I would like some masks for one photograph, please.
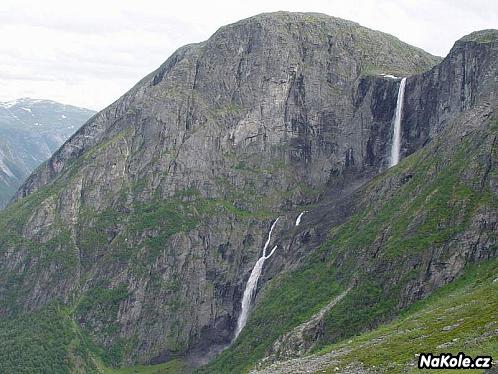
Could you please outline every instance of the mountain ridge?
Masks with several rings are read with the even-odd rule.
[[[478,146],[472,177],[488,186],[494,174],[479,175],[490,141],[482,141],[482,128],[492,117],[496,70],[496,42],[459,45],[441,62],[429,54],[410,60],[414,48],[389,44],[393,39],[363,28],[339,28],[336,19],[287,14],[262,16],[221,29],[207,42],[180,48],[159,68],[82,127],[47,163],[38,169],[19,190],[16,201],[0,216],[0,241],[5,273],[0,279],[0,293],[7,302],[0,303],[0,315],[12,317],[38,311],[57,301],[69,309],[66,316],[91,343],[93,352],[108,366],[163,362],[180,358],[194,365],[203,364],[231,343],[245,283],[273,219],[281,217],[273,235],[279,247],[264,268],[250,320],[238,339],[208,367],[218,372],[241,372],[265,356],[280,333],[293,328],[354,281],[355,288],[327,313],[314,338],[320,345],[343,337],[347,330],[359,332],[389,319],[404,307],[452,281],[472,258],[446,265],[439,261],[448,247],[437,248],[461,233],[441,228],[419,243],[419,234],[437,220],[444,224],[449,218],[439,210],[450,195],[471,216],[475,201],[489,203],[481,194],[467,205],[468,185],[459,163],[443,175],[437,155],[451,156],[467,129]],[[407,80],[401,154],[406,161],[378,176],[386,168],[399,80],[378,75],[399,72],[413,71]],[[417,237],[400,254],[382,240],[392,236],[396,242],[411,234],[389,219],[398,215],[384,205],[392,200],[401,208],[398,192],[404,191],[409,209],[399,209],[400,219]],[[349,305],[366,315],[332,330],[331,315]],[[422,274],[422,268],[406,269],[420,258],[432,275],[417,282],[409,277]],[[373,312],[363,302],[378,295],[389,295]],[[414,208],[420,202],[412,194],[420,189],[430,205]],[[481,232],[495,232],[492,214]],[[475,238],[462,242],[457,253],[465,253]],[[456,195],[448,187],[447,178],[461,186]],[[299,227],[294,226],[296,215],[308,209]],[[392,291],[391,280],[396,278],[405,289]],[[470,231],[465,215],[459,225]],[[307,298],[295,299],[305,286]],[[404,263],[412,248],[421,249]],[[430,173],[415,167],[422,161]],[[368,257],[387,259],[385,265]],[[432,182],[441,192],[429,190]],[[280,281],[282,294],[274,292]],[[278,310],[277,301],[287,308]],[[265,322],[262,316],[276,317]]]
[[[125,110],[123,104],[128,103],[128,99],[139,92],[144,89],[144,85],[153,75],[152,85],[154,86],[160,83],[165,73],[181,60],[185,61],[186,55],[199,53],[207,48],[217,48],[217,38],[224,39],[224,34],[228,32],[238,34],[240,30],[244,30],[249,33],[252,27],[259,28],[262,24],[273,32],[272,26],[280,32],[287,32],[286,28],[296,22],[300,22],[299,27],[306,27],[307,18],[310,16],[305,13],[283,13],[279,12],[259,15],[221,28],[206,42],[186,45],[180,48],[159,68],[154,72],[145,77],[132,88],[129,93],[125,94],[122,98],[100,113],[106,113],[119,110],[116,106],[120,106],[120,110]],[[337,18],[321,15],[318,19],[320,28],[327,19],[331,23],[326,27],[341,28],[343,23],[350,27],[354,27],[359,29],[352,31],[348,29],[347,32],[355,32],[359,42],[363,43],[362,47],[371,48],[368,38],[373,38],[379,36],[386,38],[391,42],[395,38],[386,34],[369,30],[357,24]],[[439,59],[426,53],[424,62],[426,67],[439,61]],[[418,53],[412,53],[408,56],[402,57],[409,60],[411,57],[421,61],[424,59],[416,54]],[[375,51],[370,51],[370,56],[375,59],[379,59],[378,52],[383,48],[379,48]],[[362,63],[370,75],[372,68],[370,64]],[[389,54],[381,57],[390,63],[393,62]],[[47,174],[50,175],[54,170],[57,174],[58,167],[51,167]],[[250,40],[244,40],[248,44],[247,49],[251,49]],[[411,66],[412,71],[419,69],[416,65]],[[194,75],[190,78],[195,80],[195,70],[194,72],[188,72]],[[69,156],[72,150],[60,150],[67,152]],[[385,73],[393,72],[391,67],[391,70],[386,70]],[[238,50],[238,47],[232,46],[231,48]],[[408,45],[400,42],[403,46],[408,47]],[[419,51],[414,48],[409,51]],[[192,87],[195,87],[195,82],[192,82]],[[340,37],[350,38],[348,35]],[[279,23],[274,25],[274,21]],[[194,50],[198,52],[188,52]],[[221,63],[221,61],[216,61],[216,63]],[[233,72],[236,78],[236,72]],[[80,147],[79,141],[77,147]],[[327,33],[326,29],[323,33]],[[383,39],[382,43],[386,43]],[[230,53],[236,52],[232,50]],[[359,72],[354,74],[362,74]],[[45,175],[42,179],[46,179]],[[288,70],[288,67],[283,70]],[[92,143],[89,143],[90,148]],[[299,53],[306,53],[302,51]],[[241,34],[240,37],[244,38]]]
[[[0,146],[0,208],[4,207],[13,196],[18,188],[36,167],[51,156],[54,151],[94,113],[89,110],[59,103],[50,100],[23,98],[6,102],[0,102],[0,133],[1,137]]]

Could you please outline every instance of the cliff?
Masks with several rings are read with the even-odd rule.
[[[365,294],[390,296],[383,312],[353,324],[346,320],[339,330],[334,323],[321,323],[313,340],[332,341],[385,320],[407,305],[457,277],[466,263],[490,257],[497,217],[476,198],[462,216],[433,215],[431,206],[421,205],[419,194],[435,204],[455,198],[441,170],[454,170],[455,181],[473,181],[492,195],[495,175],[482,166],[495,171],[495,160],[484,157],[496,144],[482,129],[496,108],[496,37],[487,42],[461,40],[443,61],[387,35],[351,22],[319,14],[277,13],[259,15],[219,29],[208,41],[180,48],[160,68],[140,81],[132,90],[90,120],[57,151],[50,160],[35,171],[17,193],[17,200],[0,215],[0,316],[14,318],[57,304],[92,343],[107,366],[162,362],[181,357],[195,366],[204,363],[231,343],[245,284],[260,252],[272,220],[281,216],[273,238],[280,247],[264,269],[250,327],[214,364],[221,372],[229,359],[231,373],[274,352],[271,345],[280,335],[303,322],[344,288],[353,288],[323,319],[348,305],[366,312],[361,300]],[[399,81],[379,74],[408,75],[402,153],[407,161],[372,180],[387,167]],[[419,250],[416,255],[401,245],[413,232],[428,234],[435,220],[450,227],[456,223],[461,230],[435,231],[436,238],[414,245]],[[474,164],[452,164],[461,138],[473,128]],[[301,210],[309,210],[299,228],[293,223]],[[276,302],[294,312],[286,321]],[[315,287],[309,298],[299,294]],[[452,242],[460,242],[454,258]],[[294,292],[303,298],[285,298]],[[441,265],[449,255],[450,266]]]

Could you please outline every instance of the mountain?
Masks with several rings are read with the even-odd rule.
[[[105,367],[165,363],[150,369],[174,372],[206,364],[200,372],[235,373],[272,366],[348,339],[390,321],[418,302],[458,279],[473,264],[485,264],[496,257],[496,163],[498,30],[483,30],[459,40],[445,59],[436,58],[395,38],[348,21],[320,14],[280,12],[260,15],[220,28],[208,41],[180,48],[161,66],[106,109],[94,116],[19,188],[15,201],[0,216],[0,315],[5,319],[0,326],[4,368],[22,369],[25,361],[32,367],[74,372],[103,371]],[[388,169],[400,80],[391,76],[407,76],[401,125],[400,164]],[[247,281],[257,273],[257,263],[261,272],[245,328],[233,342]],[[44,349],[28,342],[24,335],[55,342]],[[266,241],[272,250],[264,263],[260,259]],[[21,361],[9,349],[25,352]]]
[[[37,166],[46,160],[87,120],[96,112],[85,109],[58,103],[53,101],[23,98],[14,101],[6,102],[0,102],[0,208],[4,207],[13,196],[18,188]]]

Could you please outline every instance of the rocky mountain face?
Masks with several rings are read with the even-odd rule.
[[[497,255],[496,234],[498,229],[497,202],[497,111],[484,104],[462,113],[422,149],[406,159],[396,168],[381,175],[349,195],[325,201],[309,212],[299,228],[287,227],[288,232],[279,236],[278,243],[285,249],[280,255],[293,257],[297,251],[309,256],[288,273],[280,272],[287,260],[274,259],[267,271],[267,285],[259,294],[252,319],[247,326],[247,331],[207,369],[216,372],[243,371],[254,365],[260,369],[270,365],[312,353],[327,344],[348,339],[392,318],[411,304],[430,295],[439,288],[456,280],[471,263],[491,261]],[[454,348],[460,351],[472,343],[463,339]],[[282,321],[282,314],[298,317]],[[414,342],[413,355],[421,349]]]
[[[426,297],[439,288],[457,279],[470,263],[487,261],[497,256],[496,234],[498,230],[497,201],[497,145],[498,103],[496,99],[498,32],[493,29],[469,35],[456,43],[448,56],[437,66],[425,73],[408,77],[405,95],[406,99],[403,120],[403,142],[402,153],[406,156],[418,146],[422,147],[396,167],[378,176],[352,193],[332,194],[323,197],[316,208],[308,212],[299,228],[288,225],[285,233],[279,235],[278,243],[288,250],[279,252],[288,259],[275,259],[267,269],[267,281],[279,273],[259,294],[252,320],[248,323],[247,332],[209,366],[207,372],[247,371],[253,364],[260,369],[280,367],[275,362],[284,361],[308,354],[328,343],[351,337],[391,318],[412,303]],[[285,265],[296,252],[309,255],[295,268],[284,274]],[[470,342],[463,340],[455,349],[463,350]],[[295,317],[282,321],[282,314]],[[297,364],[293,359],[282,366]],[[423,103],[430,103],[423,112]]]
[[[0,208],[4,207],[14,195],[16,191],[35,168],[45,161],[85,122],[96,112],[47,100],[38,100],[25,98],[9,102],[0,102]]]
[[[264,15],[221,28],[207,42],[183,47],[176,52],[155,72],[143,80],[121,99],[99,114],[59,151],[43,169],[34,174],[19,192],[19,197],[34,191],[70,167],[71,163],[99,144],[125,137],[130,152],[139,152],[130,163],[130,173],[133,177],[145,184],[142,199],[150,199],[153,192],[165,199],[186,188],[196,189],[205,197],[226,197],[236,189],[238,193],[268,190],[268,179],[262,171],[271,172],[273,189],[293,193],[292,200],[310,199],[301,190],[306,186],[314,189],[327,183],[333,174],[341,175],[346,167],[373,168],[376,174],[384,159],[389,145],[390,124],[396,100],[397,83],[391,79],[373,80],[366,89],[361,77],[378,72],[405,75],[426,70],[439,60],[390,36],[366,29],[354,23],[322,15],[281,13],[276,15]],[[240,203],[251,207],[258,204],[243,195]],[[118,152],[108,164],[123,163],[123,157]],[[279,208],[279,200],[262,205]],[[134,183],[128,180],[116,183],[118,189],[124,182]],[[344,121],[348,122],[347,129],[339,125]]]
[[[22,185],[12,205],[0,215],[0,316],[12,318],[59,303],[69,310],[64,313],[93,344],[107,365],[161,362],[181,357],[198,366],[231,343],[246,281],[260,253],[272,220],[280,216],[272,241],[280,247],[264,267],[253,316],[235,343],[220,355],[207,372],[239,372],[267,356],[272,360],[296,354],[278,338],[310,319],[314,324],[302,338],[303,353],[323,341],[331,341],[372,326],[457,277],[467,262],[495,256],[496,215],[488,204],[496,195],[496,157],[496,138],[492,122],[496,115],[497,45],[496,30],[473,34],[459,41],[443,61],[392,37],[328,15],[281,12],[256,16],[219,29],[208,41],[180,48],[157,70],[146,77],[120,99],[91,119]],[[382,75],[408,76],[401,151],[407,161],[366,183],[387,168],[399,80]],[[369,317],[352,321],[334,314],[350,307]],[[387,301],[372,312],[369,300],[384,296]],[[315,313],[340,295],[340,299],[317,317]],[[295,227],[296,215],[306,209],[302,225]],[[471,158],[457,158],[465,144]],[[452,200],[454,210],[443,209]],[[482,194],[474,196],[473,189],[481,188]]]

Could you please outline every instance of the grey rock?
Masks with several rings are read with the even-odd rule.
[[[23,183],[14,201],[0,217],[1,229],[16,238],[2,237],[0,283],[0,300],[7,295],[10,304],[0,303],[0,316],[37,309],[56,299],[75,306],[77,323],[100,344],[108,348],[120,341],[131,342],[120,364],[162,362],[180,355],[198,366],[230,344],[240,307],[243,289],[264,242],[272,218],[282,215],[274,236],[280,248],[265,267],[259,288],[279,273],[294,268],[326,238],[328,230],[376,198],[388,199],[409,176],[394,175],[364,192],[362,185],[387,167],[398,82],[379,74],[410,75],[407,87],[407,116],[402,155],[407,156],[447,128],[447,124],[465,109],[475,115],[467,130],[495,108],[487,106],[496,91],[476,83],[478,73],[467,78],[476,88],[463,95],[454,86],[448,94],[446,84],[427,85],[437,74],[455,78],[452,72],[470,64],[486,74],[496,74],[496,42],[474,48],[458,44],[441,64],[430,70],[440,60],[393,37],[326,15],[281,12],[256,16],[219,29],[208,41],[179,48],[160,68],[143,79],[125,95],[92,118]],[[426,255],[400,263],[372,263],[365,260],[382,250],[384,235],[359,258],[358,265],[386,276],[386,288],[400,280],[414,261],[426,270],[405,288],[401,307],[421,298],[456,277],[467,262],[488,256],[496,225],[496,212],[481,211],[454,243],[447,243]],[[310,202],[322,204],[304,217],[302,225],[294,229],[295,209]],[[426,109],[429,120],[425,121],[418,104],[435,100],[434,106]],[[95,293],[103,302],[86,309],[84,300],[96,300]],[[453,109],[446,114],[446,100]]]

